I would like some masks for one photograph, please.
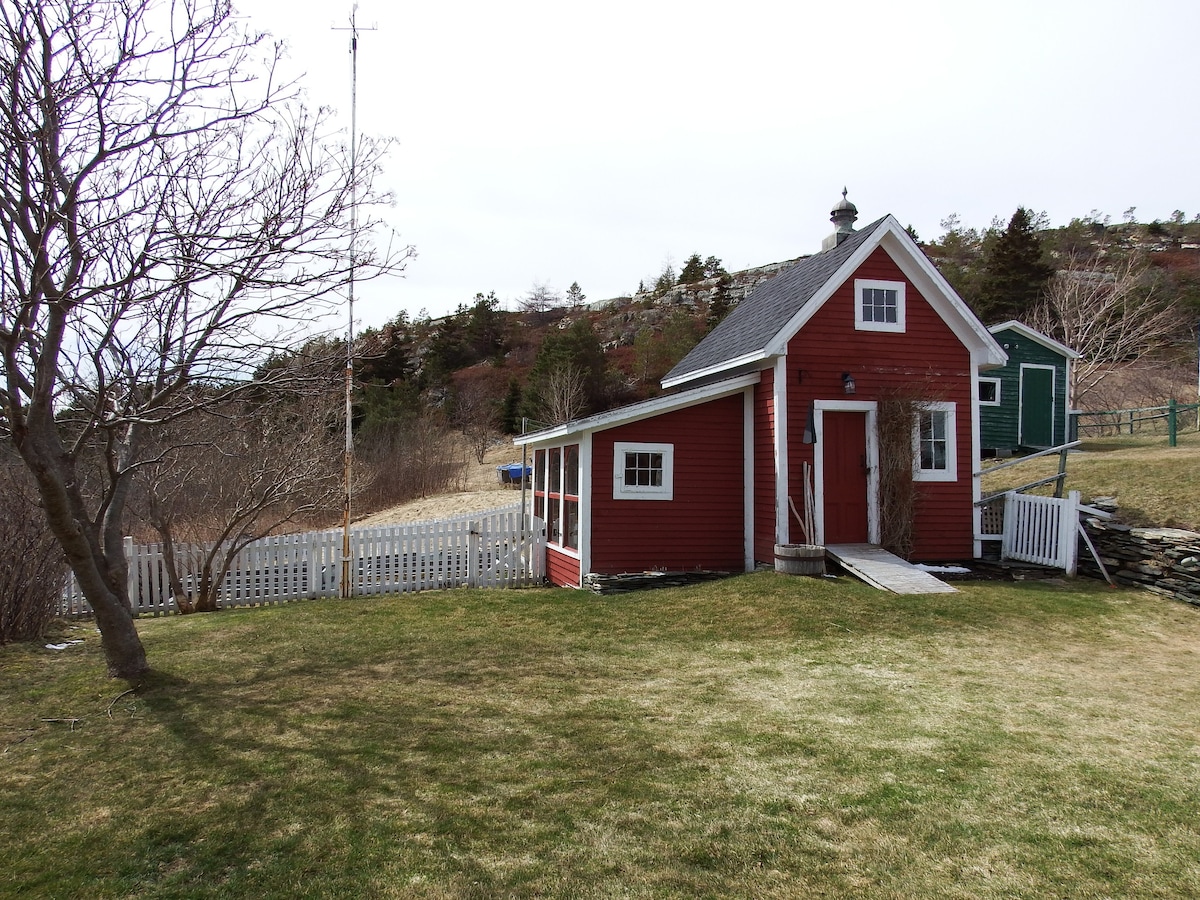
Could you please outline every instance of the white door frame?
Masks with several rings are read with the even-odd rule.
[[[846,412],[861,412],[866,414],[866,436],[868,523],[868,542],[878,544],[880,540],[879,487],[879,458],[876,401],[837,400],[817,400],[814,404],[814,425],[817,441],[814,447],[814,473],[815,527],[818,543],[825,544],[824,499],[824,458],[825,438],[823,424],[823,411]]]

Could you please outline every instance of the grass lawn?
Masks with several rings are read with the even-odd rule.
[[[580,897],[1195,897],[1200,888],[1200,609],[1090,583],[964,584],[960,594],[897,598],[847,580],[791,578],[766,572],[695,587],[605,598],[558,590],[437,592],[394,599],[327,601],[138,622],[156,673],[134,693],[105,678],[98,638],[89,627],[67,632],[84,640],[60,652],[25,646],[0,647],[0,894],[17,897]]]
[[[1080,490],[1085,501],[1104,496],[1116,497],[1119,504],[1118,515],[1121,521],[1135,525],[1174,527],[1200,531],[1200,433],[1189,431],[1178,434],[1178,447],[1170,448],[1166,436],[1142,435],[1101,438],[1086,438],[1080,451],[1070,452],[1068,460],[1066,490]],[[1058,472],[1059,456],[1054,455],[1037,459],[985,476],[982,481],[984,495],[1031,482]]]

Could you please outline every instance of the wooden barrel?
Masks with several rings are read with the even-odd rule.
[[[775,562],[775,570],[780,573],[799,575],[821,575],[825,573],[825,546],[805,544],[776,544],[774,548]]]

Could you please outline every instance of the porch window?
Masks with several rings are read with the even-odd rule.
[[[534,493],[533,513],[534,517],[545,521],[546,484],[546,450],[536,450],[534,454],[533,479]]]
[[[673,444],[655,443],[616,442],[614,446],[614,482],[613,495],[615,499],[671,500],[673,496]]]
[[[546,522],[548,543],[571,550],[579,550],[579,444],[571,444],[534,451],[534,515]]]
[[[931,403],[918,413],[916,433],[914,437],[915,454],[914,479],[922,481],[957,481],[956,412],[954,403]]]
[[[855,279],[855,330],[879,331],[903,333],[905,329],[905,314],[906,286],[904,282],[896,282]]]

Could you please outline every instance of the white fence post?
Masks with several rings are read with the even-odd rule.
[[[522,510],[505,508],[441,521],[351,530],[351,577],[355,579],[353,593],[361,596],[463,586],[488,587],[540,583],[544,574],[544,525],[532,519],[529,530],[524,530]],[[235,556],[220,584],[212,585],[219,608],[285,602],[297,599],[341,596],[341,531],[265,537],[249,543]],[[135,613],[168,614],[175,608],[159,545],[135,545],[129,536],[124,541],[130,601]],[[175,550],[186,593],[197,586],[199,561],[209,548],[182,544]],[[71,576],[63,592],[63,611],[70,616],[91,612]]]

